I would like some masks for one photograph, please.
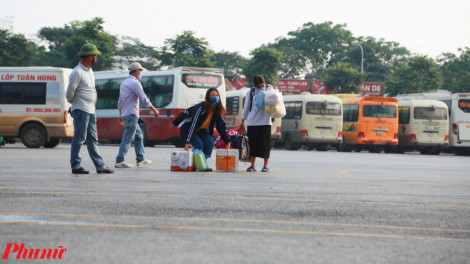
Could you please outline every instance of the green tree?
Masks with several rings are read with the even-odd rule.
[[[44,49],[37,46],[34,42],[30,41],[22,34],[15,34],[5,30],[0,30],[0,66],[23,66],[42,65],[39,59],[44,53]]]
[[[139,39],[125,36],[120,38],[118,42],[118,46],[114,57],[115,61],[123,65],[128,65],[134,62],[138,62],[145,68],[149,70],[158,70],[160,67],[159,53],[153,47],[143,44]]]
[[[91,43],[97,46],[97,48],[103,53],[99,57],[99,63],[93,68],[96,70],[104,70],[112,68],[113,58],[116,52],[117,38],[103,30],[104,19],[97,17],[88,21],[74,21],[62,28],[51,28],[47,27],[41,28],[38,35],[40,39],[44,41],[48,44],[49,50],[47,53],[49,60],[46,62],[53,66],[73,68],[76,66],[79,59],[78,53],[82,45],[86,43]]]
[[[441,71],[438,64],[434,60],[429,58],[426,56],[415,56],[407,60],[401,65],[395,67],[392,73],[388,77],[385,82],[385,87],[384,92],[390,96],[394,96],[398,94],[430,92],[441,88],[443,79]]]
[[[243,65],[247,62],[247,59],[242,56],[237,52],[220,51],[222,52],[215,52],[210,55],[210,61],[214,63],[214,67],[218,68],[222,68],[224,71],[224,75],[229,76],[237,76],[241,74]]]
[[[361,85],[364,81],[365,75],[367,74],[359,72],[359,71],[351,66],[349,63],[344,63],[340,62],[333,66],[329,67],[324,75],[322,79],[325,86],[330,93],[338,92],[343,93],[356,93],[360,91]]]
[[[248,86],[253,86],[252,80],[254,75],[262,75],[268,84],[273,84],[277,81],[278,77],[278,72],[281,67],[281,63],[282,53],[274,48],[261,47],[254,50],[249,54],[253,56],[244,66],[242,71],[246,78],[245,84]]]
[[[184,31],[182,34],[178,35],[174,38],[166,39],[165,41],[165,45],[162,47],[161,56],[162,65],[166,65],[172,67],[188,66],[201,67],[212,67],[213,65],[209,58],[210,55],[208,49],[207,50],[208,42],[203,38],[197,38],[194,31]]]
[[[331,57],[336,54],[344,52],[345,47],[350,46],[354,39],[352,33],[346,29],[346,25],[335,25],[331,22],[326,22],[319,24],[314,24],[310,22],[305,24],[297,30],[289,32],[287,37],[277,39],[276,43],[270,46],[283,52],[282,67],[280,73],[282,78],[291,78],[316,71],[322,71],[326,68]]]
[[[363,63],[363,71],[368,73],[367,74],[365,81],[381,82],[385,81],[386,77],[391,73],[392,69],[407,58],[411,54],[406,48],[402,47],[396,42],[388,42],[382,39],[378,40],[372,37],[359,37],[352,45],[345,47],[344,52],[337,53],[329,62],[329,65],[334,65],[338,62],[349,62],[353,68],[360,69],[361,67],[361,50],[359,44],[363,49],[364,58]]]
[[[459,49],[460,57],[450,53],[442,54],[439,60],[443,74],[444,83],[444,87],[454,93],[461,92],[470,92],[470,49],[468,46],[463,49]]]

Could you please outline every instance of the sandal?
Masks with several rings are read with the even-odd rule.
[[[247,172],[256,172],[256,170],[254,166],[250,166],[247,170]]]
[[[261,171],[264,172],[269,172],[269,167],[268,169],[265,165]]]

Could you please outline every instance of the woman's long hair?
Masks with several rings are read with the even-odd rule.
[[[203,103],[203,108],[206,112],[209,109],[212,103],[210,101],[210,94],[212,91],[216,91],[218,95],[220,100],[219,102],[214,109],[214,116],[218,115],[222,115],[225,114],[226,111],[223,105],[221,100],[219,91],[218,90],[214,88],[209,88],[206,93],[205,100]]]

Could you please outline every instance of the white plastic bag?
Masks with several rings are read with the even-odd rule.
[[[269,85],[268,88],[267,92],[265,96],[265,110],[269,116],[270,116],[274,118],[281,118],[285,116],[286,115],[286,111],[285,106],[283,100],[282,93],[275,91],[273,87]]]

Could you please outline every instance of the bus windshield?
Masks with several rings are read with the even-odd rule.
[[[306,107],[306,114],[313,115],[327,115],[340,116],[341,114],[341,106],[339,103],[325,102],[307,102]]]
[[[363,117],[385,118],[396,118],[397,116],[396,106],[378,105],[364,105],[363,108]]]
[[[220,75],[200,74],[182,74],[182,81],[187,87],[192,88],[216,88],[220,86],[222,82],[222,79]]]
[[[415,119],[434,120],[447,120],[447,112],[445,108],[424,107],[416,107],[414,110],[414,117]]]

